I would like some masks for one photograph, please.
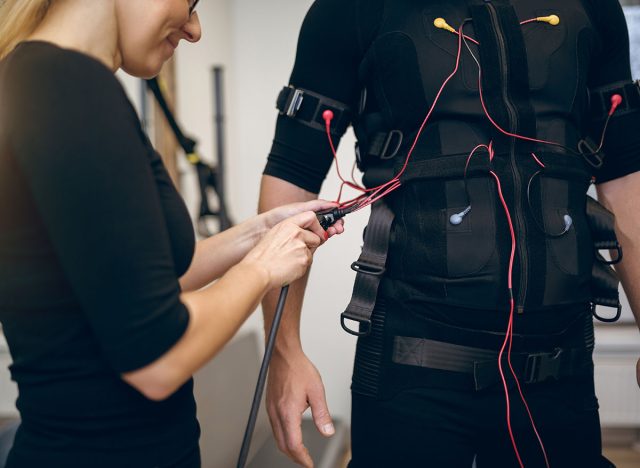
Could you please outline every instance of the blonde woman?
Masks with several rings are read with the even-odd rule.
[[[12,376],[19,388],[18,408],[22,419],[8,462],[8,467],[199,467],[198,436],[191,376],[220,350],[268,292],[305,274],[314,251],[327,238],[312,212],[327,206],[324,202],[299,203],[268,212],[196,245],[188,213],[162,163],[144,135],[132,107],[113,73],[120,68],[137,77],[154,77],[181,41],[196,42],[202,36],[194,0],[0,0],[0,317],[13,359]],[[343,230],[340,226],[330,229],[329,236]]]

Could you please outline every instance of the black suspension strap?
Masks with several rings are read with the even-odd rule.
[[[346,309],[341,315],[341,326],[347,333],[357,336],[364,336],[369,334],[371,330],[371,317],[375,304],[379,285],[385,270],[390,233],[394,217],[393,213],[383,199],[372,205],[371,216],[365,232],[363,249],[359,258],[350,267],[357,272],[351,300]],[[356,321],[359,325],[359,329],[355,330],[348,327],[346,320]]]
[[[622,306],[619,300],[619,278],[612,266],[622,260],[623,254],[622,249],[617,239],[614,226],[615,222],[614,215],[592,197],[587,196],[586,212],[594,244],[595,258],[592,269],[591,294],[592,314],[597,320],[608,323],[617,321],[621,317]],[[612,317],[601,316],[597,311],[597,305],[612,308],[616,311]],[[609,250],[612,254],[612,260],[608,261],[600,254],[600,250]]]
[[[179,145],[183,150],[187,159],[196,169],[199,187],[200,203],[198,222],[198,233],[204,237],[213,235],[207,224],[207,220],[211,218],[218,218],[221,231],[229,228],[233,224],[228,215],[222,182],[223,178],[223,168],[222,164],[223,158],[220,147],[222,134],[221,129],[217,125],[219,147],[218,164],[217,168],[203,162],[197,151],[198,142],[194,139],[185,135],[182,130],[168,104],[160,85],[158,78],[146,79],[147,87],[151,90],[167,121],[174,134]],[[221,111],[220,80],[219,71],[215,74],[216,90],[216,108]],[[219,206],[218,210],[211,210],[209,203],[209,196],[211,192],[217,196]],[[216,112],[217,117],[221,112]]]

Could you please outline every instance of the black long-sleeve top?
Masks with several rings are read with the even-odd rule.
[[[21,43],[0,65],[0,318],[13,360],[10,371],[20,390],[17,404],[22,421],[9,462],[10,467],[57,466],[63,467],[169,466],[197,451],[199,433],[191,380],[164,402],[151,402],[121,379],[120,374],[146,366],[170,349],[182,336],[189,322],[188,312],[180,300],[179,278],[188,268],[196,245],[189,215],[162,162],[143,133],[134,110],[118,81],[106,67],[88,56],[43,42]]]

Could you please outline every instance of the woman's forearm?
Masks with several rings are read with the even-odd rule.
[[[123,379],[136,388],[147,397],[154,400],[162,400],[173,393],[210,359],[228,342],[259,303],[269,287],[270,280],[268,271],[257,264],[242,262],[229,270],[217,283],[198,291],[183,293],[180,298],[189,311],[190,317],[188,326],[183,336],[169,351],[148,366],[123,375]]]
[[[214,236],[197,242],[193,260],[188,270],[180,279],[180,284],[183,292],[196,291],[211,283],[226,273],[231,267],[239,262],[264,234],[267,229],[267,224],[264,216],[257,216]]]

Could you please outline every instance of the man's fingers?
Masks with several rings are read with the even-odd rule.
[[[279,417],[275,408],[270,406],[269,406],[267,411],[269,416],[270,421],[276,443],[279,450],[284,453],[287,453],[287,451],[284,433]]]
[[[314,422],[319,432],[326,437],[334,436],[335,430],[329,411],[323,386],[321,384],[319,387],[309,391],[309,402],[311,409]]]
[[[329,237],[331,237],[335,235],[342,234],[344,231],[344,219],[340,219],[335,223],[331,226],[329,227],[327,231],[329,235]]]
[[[286,448],[286,452],[292,460],[306,467],[314,465],[307,449],[303,443],[301,424],[302,413],[299,412],[292,408],[288,408],[280,411],[281,417],[281,422],[283,426]]]

